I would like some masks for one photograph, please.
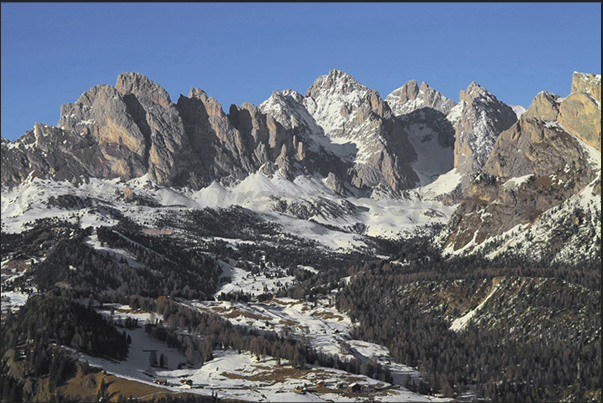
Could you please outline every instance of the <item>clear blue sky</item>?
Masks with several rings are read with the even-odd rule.
[[[60,105],[76,101],[82,93],[101,83],[115,85],[118,74],[129,71],[140,72],[165,88],[175,103],[180,94],[187,95],[191,87],[198,87],[217,99],[227,112],[230,105],[248,102],[258,105],[269,97],[274,90],[294,89],[304,94],[316,78],[336,68],[347,72],[363,84],[378,91],[383,98],[409,80],[424,81],[451,99],[458,101],[459,91],[474,81],[487,89],[503,102],[527,107],[538,92],[545,90],[565,97],[569,94],[573,71],[601,74],[601,3],[1,3],[1,136],[13,140],[20,137],[37,122],[53,125],[59,123]]]

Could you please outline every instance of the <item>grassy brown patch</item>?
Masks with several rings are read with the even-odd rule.
[[[279,323],[284,325],[287,326],[296,326],[297,324],[298,323],[294,321],[289,319],[281,319],[280,318]]]
[[[224,318],[235,318],[241,316],[251,319],[270,321],[272,318],[258,314],[249,312],[248,311],[238,310],[235,309],[230,312],[226,313],[222,315]]]
[[[321,312],[314,313],[314,316],[318,317],[322,319],[328,320],[329,319],[335,319],[338,321],[342,321],[346,319],[343,316],[335,314],[331,312],[323,312],[325,311]]]
[[[99,370],[96,370],[91,373],[84,375],[81,371],[57,389],[62,394],[70,401],[96,401],[97,395],[103,382],[105,386],[105,396],[108,397],[108,401],[115,402],[121,397],[146,400],[157,399],[170,395],[173,397],[184,397],[189,394],[171,392],[159,387],[136,381],[121,378],[110,374],[106,374]]]
[[[271,300],[271,301],[281,305],[290,306],[298,305],[299,304],[303,304],[303,301],[292,301],[288,302],[282,301],[276,298],[275,298]]]
[[[291,379],[301,379],[310,371],[306,370],[301,370],[289,367],[268,367],[262,366],[257,368],[265,368],[265,372],[263,372],[251,375],[246,375],[223,372],[220,375],[226,378],[260,382],[272,382],[273,384],[279,382],[284,382]]]
[[[24,260],[13,259],[3,264],[3,266],[10,269],[15,269],[19,271],[26,271],[31,267],[30,263],[29,263]]]
[[[219,306],[212,306],[214,307],[208,308],[214,313],[216,312],[220,313],[224,313],[228,312],[232,310],[232,308],[226,308]],[[206,309],[202,309],[206,311],[208,310]]]

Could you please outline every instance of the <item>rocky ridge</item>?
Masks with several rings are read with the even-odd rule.
[[[590,94],[600,94],[600,79],[575,72],[571,95],[565,98],[544,91],[537,95],[532,104],[516,123],[498,137],[483,168],[467,188],[464,198],[438,242],[451,253],[461,251],[468,253],[480,249],[483,254],[503,246],[524,242],[524,254],[539,259],[546,250],[554,255],[562,251],[565,244],[571,243],[583,248],[590,248],[593,244],[583,240],[596,238],[600,254],[600,106]],[[568,226],[565,220],[551,219],[551,215],[560,208],[566,210],[573,224]],[[508,240],[509,236],[517,238],[513,243]],[[590,109],[598,106],[598,114]]]
[[[398,116],[411,113],[419,109],[429,107],[447,115],[454,106],[456,106],[456,102],[446,97],[429,86],[426,82],[422,82],[419,88],[416,80],[410,80],[401,87],[391,92],[385,99],[395,115]]]
[[[2,184],[13,187],[31,175],[77,182],[88,177],[110,178],[119,177],[127,180],[147,174],[158,184],[199,189],[217,181],[227,185],[261,169],[268,173],[279,168],[287,175],[318,172],[342,191],[344,182],[358,189],[384,187],[396,191],[414,186],[418,179],[408,162],[415,158],[415,153],[387,105],[376,92],[361,85],[345,73],[335,70],[319,78],[304,97],[289,91],[275,92],[262,108],[246,103],[240,106],[232,105],[227,115],[218,102],[198,88],[193,88],[187,97],[181,96],[175,105],[163,88],[139,73],[122,73],[114,86],[100,84],[84,93],[76,102],[63,105],[57,127],[39,124],[15,142],[2,141]],[[270,102],[288,105],[287,116],[271,114]],[[323,108],[338,108],[337,125],[330,124]]]
[[[402,191],[426,184],[453,168],[460,143],[489,143],[478,139],[492,137],[497,126],[483,134],[473,126],[489,127],[487,122],[500,120],[496,114],[502,107],[473,99],[494,98],[479,86],[473,85],[479,95],[462,97],[464,109],[423,82],[419,88],[413,79],[383,100],[377,92],[362,85],[348,74],[337,69],[316,79],[304,96],[292,90],[278,91],[258,107],[252,104],[232,105],[226,114],[217,100],[195,87],[187,96],[181,95],[175,104],[160,85],[139,73],[122,73],[115,86],[100,84],[85,92],[76,102],[63,105],[58,126],[39,124],[15,142],[2,141],[2,184],[7,187],[19,184],[30,175],[79,182],[90,177],[131,179],[148,174],[150,179],[161,185],[201,189],[216,181],[228,186],[260,170],[268,175],[279,168],[288,179],[300,174],[318,174],[327,180],[327,184],[342,195],[361,190],[397,195]],[[479,166],[484,151],[469,153],[467,166]],[[463,164],[456,164],[462,172]]]

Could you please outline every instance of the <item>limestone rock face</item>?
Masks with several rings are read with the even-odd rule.
[[[470,251],[492,238],[500,235],[520,225],[529,227],[539,221],[544,212],[548,211],[584,191],[590,185],[600,198],[600,186],[593,185],[600,177],[600,159],[591,157],[596,153],[585,144],[588,137],[578,135],[561,122],[563,108],[575,108],[576,127],[580,127],[580,133],[594,133],[597,122],[589,112],[590,105],[586,100],[586,93],[577,92],[564,99],[546,92],[542,92],[536,96],[528,111],[521,116],[520,120],[498,137],[483,168],[466,190],[462,202],[441,236],[442,246],[457,251],[463,249]],[[569,100],[571,105],[564,107],[564,103]],[[563,240],[549,241],[563,244]],[[585,117],[581,122],[579,116]]]
[[[536,95],[530,106],[522,116],[523,118],[532,117],[553,121],[557,120],[559,113],[559,105],[563,99],[560,96],[546,91],[542,91]]]
[[[178,108],[184,121],[189,140],[198,156],[196,163],[198,167],[193,171],[206,178],[203,182],[207,185],[207,180],[221,180],[224,184],[243,179],[249,174],[256,171],[268,161],[274,162],[281,154],[283,146],[293,154],[292,141],[283,127],[261,112],[259,108],[246,102],[239,107],[235,105],[231,106],[228,115],[223,112],[222,107],[217,100],[199,89],[192,89],[188,97],[181,96],[178,102]]]
[[[73,131],[60,129],[52,126],[36,123],[33,129],[29,131],[16,142],[11,142],[2,138],[1,159],[1,171],[2,185],[11,187],[19,184],[29,177],[47,177],[62,181],[67,180],[78,184],[86,177],[100,175],[110,171],[94,137],[89,135],[81,135]]]
[[[411,188],[419,182],[419,178],[410,165],[416,158],[416,154],[401,125],[395,118],[387,104],[381,98],[377,92],[362,85],[346,73],[333,69],[328,75],[319,77],[306,92],[303,102],[306,109],[331,142],[337,144],[347,144],[350,148],[346,159],[353,165],[349,171],[352,185],[358,188],[373,188],[381,185],[396,191]]]
[[[182,119],[175,105],[171,100],[168,93],[160,86],[141,74],[137,73],[121,73],[117,79],[116,90],[121,93],[131,115],[134,120],[147,140],[147,159],[148,173],[152,179],[161,184],[171,184],[181,171],[187,168],[185,163],[188,159],[184,158],[190,149],[187,136],[185,134]]]
[[[189,93],[188,97],[181,95],[176,105],[184,124],[184,129],[190,145],[190,152],[193,156],[188,163],[189,167],[187,171],[183,171],[177,182],[182,185],[187,185],[197,189],[207,186],[214,180],[222,178],[244,178],[245,174],[238,159],[237,141],[240,147],[242,142],[237,131],[230,123],[223,111],[219,102],[212,97],[208,97],[205,92],[194,87]]]
[[[270,98],[259,105],[262,112],[269,116],[281,125],[291,136],[294,153],[289,156],[303,172],[312,173],[317,173],[324,177],[330,175],[340,182],[352,180],[348,171],[352,168],[352,163],[341,156],[346,156],[350,147],[345,145],[333,144],[325,134],[324,130],[316,121],[306,108],[304,104],[304,96],[293,90],[288,89],[283,91],[274,91]]]
[[[103,172],[99,174],[106,177],[119,176],[128,179],[144,175],[147,170],[147,153],[148,141],[133,118],[123,97],[114,87],[107,85],[98,85],[83,94],[75,103],[66,104],[61,107],[61,117],[57,126],[78,133],[83,136],[91,136],[96,140],[101,156],[97,157],[95,165],[104,165]]]
[[[490,237],[501,234],[520,224],[534,222],[540,214],[581,191],[594,178],[595,172],[590,168],[586,154],[575,138],[558,125],[551,125],[540,119],[528,117],[519,122],[500,136],[483,170],[467,188],[463,202],[455,214],[460,219],[456,224],[456,230],[448,241],[457,249],[463,248],[471,241],[480,244]]]
[[[591,96],[600,104],[601,102],[601,75],[583,73],[579,72],[574,72],[572,79],[571,93],[578,93],[578,92],[587,94]]]
[[[345,194],[345,190],[342,182],[340,178],[333,173],[331,172],[327,175],[326,184],[338,194],[342,196]]]
[[[601,76],[575,72],[573,77],[571,94],[561,102],[558,121],[572,133],[597,149],[601,151]]]
[[[451,109],[447,117],[455,128],[454,166],[457,172],[463,176],[462,187],[466,187],[474,175],[483,167],[498,136],[517,121],[517,116],[511,107],[497,100],[495,96],[490,93],[484,88],[472,82],[465,91],[461,90],[459,103]]]
[[[568,97],[562,98],[558,95],[543,91],[537,95],[524,116],[529,117],[535,117],[550,121],[558,121],[573,134],[600,151],[601,125],[600,75],[587,74],[575,72],[573,76],[571,92]]]

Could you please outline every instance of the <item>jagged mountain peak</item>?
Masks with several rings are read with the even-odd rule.
[[[559,105],[563,98],[556,94],[546,91],[542,91],[537,94],[528,108],[522,116],[525,118],[529,117],[533,117],[545,120],[556,120],[559,110]]]
[[[491,102],[497,101],[496,97],[490,93],[487,89],[472,81],[468,86],[466,90],[461,90],[460,93],[459,100],[465,102],[470,103],[476,100],[481,99]]]
[[[417,84],[417,81],[413,79],[404,84],[403,86],[391,92],[385,99],[386,102],[396,116],[408,114],[413,112],[419,109],[427,107],[432,108],[446,115],[456,104],[456,102],[446,97],[431,87],[425,82],[421,83],[420,88]]]
[[[347,73],[335,69],[330,71],[327,75],[323,75],[317,78],[309,89],[305,92],[305,97],[317,98],[324,94],[336,94],[344,96],[347,95],[354,95],[357,97],[362,97],[368,91],[376,92],[363,85]]]
[[[192,87],[189,92],[188,98],[197,98],[199,99],[208,98],[208,96],[206,92],[201,89],[197,87]]]
[[[302,101],[304,96],[298,92],[292,89],[287,89],[280,91],[276,90],[271,94],[271,98],[293,98],[296,102],[300,102]]]
[[[201,101],[205,108],[207,113],[211,116],[218,116],[223,119],[226,115],[224,111],[222,106],[218,100],[212,96],[210,96],[204,91],[198,88],[192,88],[189,92],[188,99]]]
[[[368,119],[391,118],[391,111],[388,105],[380,96],[378,92],[363,85],[346,73],[339,70],[332,70],[328,75],[319,77],[307,91],[304,100],[304,105],[310,113],[323,128],[329,137],[337,137],[343,135],[346,121],[356,119],[361,123]]]
[[[169,99],[169,95],[165,89],[141,73],[133,72],[127,72],[119,74],[115,87],[118,91],[124,95],[132,93],[135,94],[145,94],[149,95],[152,94],[161,96]]]
[[[399,101],[404,102],[416,99],[419,92],[419,87],[416,80],[412,79],[404,84],[403,86],[394,91],[389,95],[394,95],[399,96]]]
[[[512,126],[518,119],[514,109],[501,102],[485,88],[472,81],[466,90],[461,90],[458,104],[449,111],[448,118],[455,129],[454,164],[455,170],[463,177],[461,185],[464,189],[474,176],[484,165],[498,136],[505,130]]]
[[[305,128],[296,130],[295,134],[307,137],[314,134],[324,135],[324,132],[317,125],[304,106],[304,96],[295,90],[289,89],[281,91],[275,90],[269,99],[260,104],[259,108],[262,112],[271,116],[287,129],[294,130],[300,127]]]

